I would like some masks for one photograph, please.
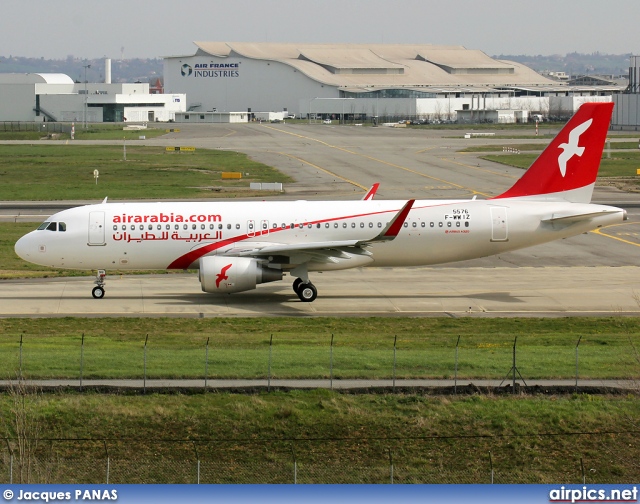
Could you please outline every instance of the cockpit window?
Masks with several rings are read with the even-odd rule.
[[[47,221],[43,223],[37,228],[37,230],[41,230],[58,231],[65,232],[66,230],[66,223],[62,222],[56,223],[58,222],[51,222]]]

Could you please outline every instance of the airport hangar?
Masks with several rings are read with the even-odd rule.
[[[23,122],[148,122],[173,120],[176,112],[186,111],[186,96],[182,94],[151,94],[149,83],[111,83],[111,63],[108,57],[105,61],[105,81],[100,83],[86,82],[74,82],[67,74],[39,73],[22,74],[14,73],[0,73],[0,121]]]
[[[621,86],[572,86],[545,77],[520,63],[492,58],[481,51],[456,46],[380,44],[309,44],[196,42],[197,52],[191,56],[164,57],[164,92],[186,94],[187,112],[176,115],[176,122],[227,122],[231,112],[285,112],[284,116],[308,118],[345,118],[355,120],[377,117],[381,120],[409,119],[455,121],[464,115],[472,120],[481,119],[488,110],[512,110],[521,114],[501,114],[508,123],[510,117],[526,121],[528,114],[570,116],[584,101],[611,101],[613,94],[623,91]]]

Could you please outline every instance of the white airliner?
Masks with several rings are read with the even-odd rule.
[[[92,293],[96,299],[105,296],[105,270],[178,269],[198,268],[202,291],[213,293],[232,293],[255,289],[257,284],[281,280],[286,273],[294,277],[293,288],[301,301],[310,302],[316,299],[317,291],[308,273],[362,267],[390,267],[429,265],[465,260],[497,254],[580,234],[604,226],[622,222],[627,216],[623,209],[590,203],[613,107],[613,103],[588,103],[583,105],[520,179],[506,192],[492,199],[386,201],[373,199],[377,184],[359,201],[217,202],[104,203],[69,209],[53,215],[36,230],[22,237],[15,245],[16,254],[27,261],[48,267],[99,270]]]

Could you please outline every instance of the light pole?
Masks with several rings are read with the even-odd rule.
[[[87,127],[87,69],[92,67],[91,66],[90,64],[85,64],[87,65],[83,65],[84,71],[84,115],[83,128],[86,129]]]

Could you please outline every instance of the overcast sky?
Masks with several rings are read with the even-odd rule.
[[[71,55],[82,58],[143,58],[194,54],[193,41],[333,43],[412,43],[453,44],[481,50],[490,55],[507,54],[547,55],[574,52],[588,53],[596,51],[613,54],[640,53],[640,0],[333,0],[2,0],[0,20],[0,56],[19,56],[61,59]]]

